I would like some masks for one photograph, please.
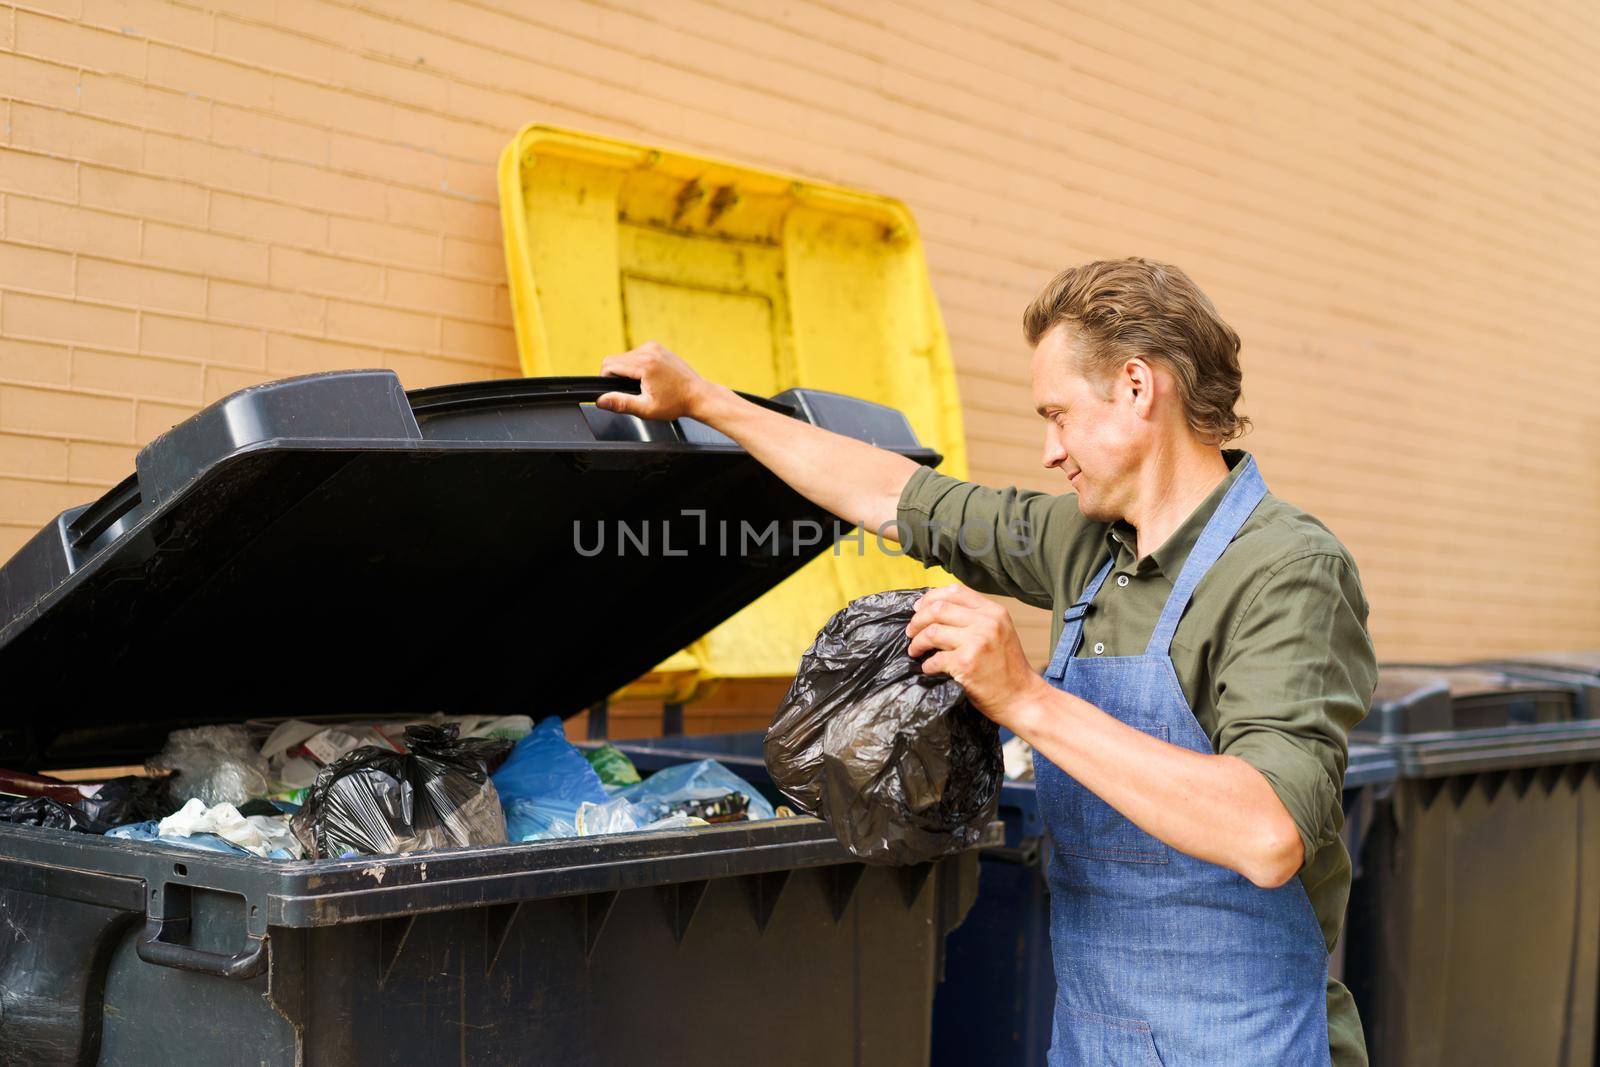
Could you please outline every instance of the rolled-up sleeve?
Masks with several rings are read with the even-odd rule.
[[[1071,540],[1074,526],[1087,526],[1072,498],[1016,488],[990,488],[921,468],[908,481],[898,502],[897,520],[900,541],[907,554],[929,566],[940,565],[964,583],[982,592],[1010,596],[1034,606],[1050,608],[1053,598],[1053,576],[1061,565],[1061,548]]]
[[[1300,834],[1308,866],[1319,850],[1334,842],[1342,826],[1341,790],[1348,754],[1348,733],[1367,712],[1376,680],[1376,659],[1367,629],[1367,604],[1353,565],[1341,554],[1319,553],[1295,557],[1274,567],[1253,591],[1226,641],[1217,677],[1217,751],[1243,759],[1262,773],[1287,809]]]

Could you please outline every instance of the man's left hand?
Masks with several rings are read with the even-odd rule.
[[[1005,609],[962,584],[935,587],[918,600],[907,632],[911,639],[909,654],[915,658],[932,651],[921,667],[926,674],[946,673],[961,683],[975,706],[997,723],[1014,728],[1018,715],[1045,682],[1027,661],[1012,620]]]

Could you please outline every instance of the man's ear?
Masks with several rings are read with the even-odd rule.
[[[1125,362],[1122,373],[1124,386],[1128,392],[1135,414],[1142,418],[1148,418],[1152,409],[1154,397],[1155,376],[1152,366],[1141,357],[1132,357]]]

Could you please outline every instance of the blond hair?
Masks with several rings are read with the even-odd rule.
[[[1223,320],[1210,300],[1182,270],[1174,266],[1134,257],[1092,262],[1063,270],[1044,288],[1023,314],[1024,334],[1032,347],[1052,328],[1063,321],[1075,327],[1084,342],[1084,373],[1092,379],[1105,379],[1132,356],[1143,356],[1164,366],[1176,379],[1189,426],[1204,439],[1221,444],[1247,431],[1250,421],[1233,410],[1241,395],[1240,339]]]

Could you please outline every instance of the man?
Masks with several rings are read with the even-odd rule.
[[[1377,677],[1364,597],[1352,557],[1317,519],[1268,494],[1252,457],[1221,446],[1241,432],[1239,338],[1181,269],[1138,259],[1089,263],[1060,273],[1024,313],[1035,405],[1045,424],[1044,464],[1065,474],[1074,492],[1062,496],[970,484],[756,406],[698,376],[657,344],[604,360],[603,373],[640,379],[640,395],[606,394],[601,406],[659,420],[691,415],[732,437],[799,492],[842,518],[897,537],[913,557],[945,567],[963,582],[927,593],[908,629],[926,671],[954,675],[981,711],[1034,746],[1038,795],[1051,838],[1052,941],[1057,987],[1052,1064],[1365,1064],[1360,1023],[1348,992],[1327,974],[1327,955],[1341,928],[1352,872],[1340,834],[1347,731],[1365,714]],[[1031,670],[1006,611],[978,593],[1003,594],[1053,610],[1057,643],[1043,677]]]

